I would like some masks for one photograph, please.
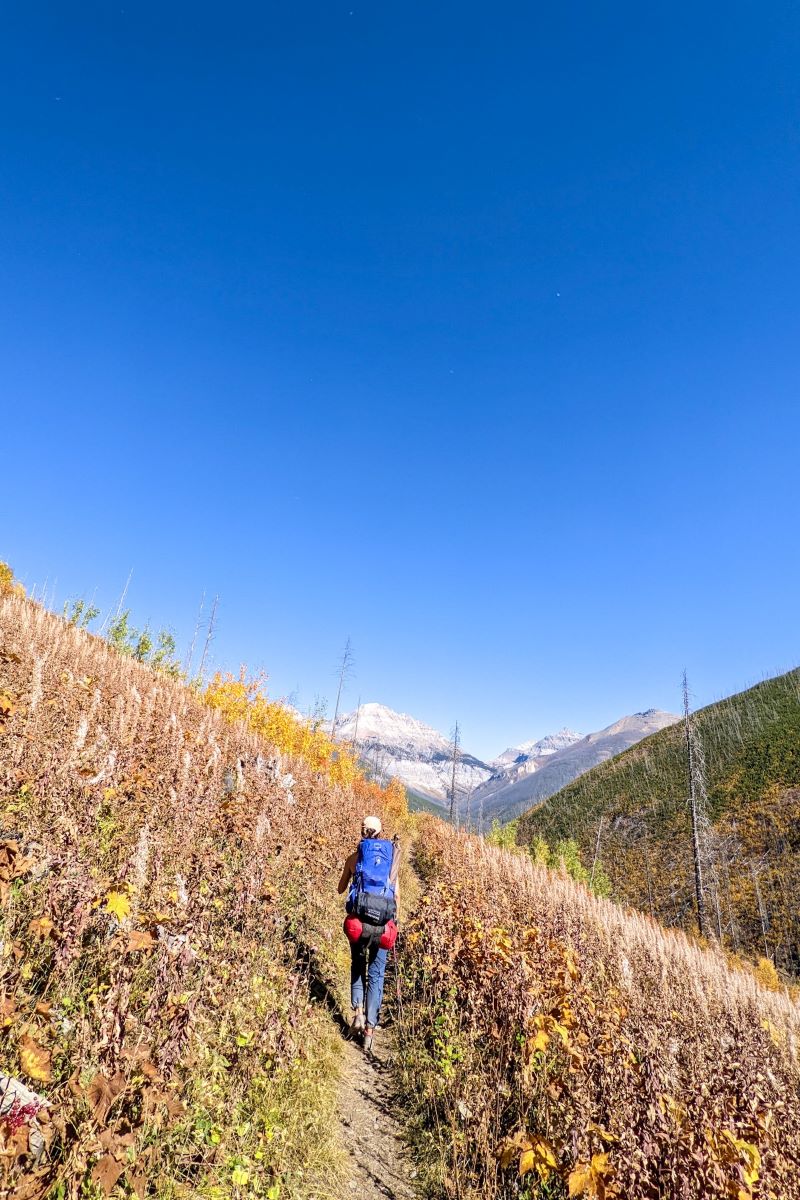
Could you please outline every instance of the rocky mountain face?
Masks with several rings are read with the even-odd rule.
[[[482,813],[485,825],[495,817],[508,820],[548,797],[591,768],[679,718],[653,709],[623,718],[603,730],[584,736],[568,729],[507,749],[489,764],[461,748],[456,771],[457,800],[463,820],[468,810],[474,823]],[[366,703],[337,721],[336,740],[354,745],[361,759],[379,779],[398,778],[413,793],[444,808],[448,806],[452,777],[452,744],[444,735],[410,715],[397,712],[379,703]]]
[[[448,803],[452,777],[452,745],[444,735],[408,714],[399,713],[379,703],[367,703],[351,713],[346,714],[337,722],[336,740],[354,744],[360,757],[378,778],[397,777],[412,791],[444,806]],[[492,775],[492,767],[468,753],[460,753],[456,772],[456,791],[458,796],[466,796]]]

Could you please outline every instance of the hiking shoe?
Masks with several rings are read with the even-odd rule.
[[[364,1052],[368,1054],[372,1052],[372,1048],[374,1033],[374,1028],[367,1025],[364,1032],[363,1045]]]
[[[365,1025],[364,1013],[362,1007],[358,1007],[353,1010],[353,1014],[351,1022],[351,1033],[356,1034],[363,1032]]]

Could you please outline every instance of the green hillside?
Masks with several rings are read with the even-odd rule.
[[[800,927],[794,899],[800,890],[800,671],[793,670],[698,711],[694,717],[696,735],[704,758],[710,826],[703,850],[708,905],[713,925],[729,948],[767,954],[777,965],[796,972],[800,967]],[[518,838],[523,844],[543,835],[550,843],[572,836],[579,842],[585,862],[591,862],[599,843],[598,856],[611,880],[615,897],[649,912],[663,923],[696,929],[696,915],[684,728],[682,722],[653,735],[622,754],[593,769],[520,819]]]

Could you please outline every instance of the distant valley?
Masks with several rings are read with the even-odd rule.
[[[488,763],[461,747],[456,764],[456,801],[461,822],[488,824],[495,817],[508,820],[549,797],[585,772],[679,719],[675,715],[653,709],[623,717],[605,729],[585,735],[566,729],[508,748]],[[412,806],[442,810],[449,807],[453,768],[453,744],[445,735],[408,714],[403,714],[377,703],[368,703],[338,719],[335,738],[352,744],[371,772],[380,779],[398,778],[408,789]]]

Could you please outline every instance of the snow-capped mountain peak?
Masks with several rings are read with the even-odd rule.
[[[480,789],[476,800],[488,819],[495,816],[506,820],[554,794],[573,780],[599,763],[623,751],[639,741],[678,720],[677,716],[658,710],[649,710],[623,717],[605,728],[582,737],[562,731],[569,739],[564,746],[538,758],[524,757],[497,766],[495,773]]]
[[[422,751],[430,751],[434,749],[448,748],[449,744],[444,735],[409,714],[397,712],[380,703],[370,702],[361,705],[357,710],[343,715],[337,722],[336,733],[337,739],[344,741],[353,740],[360,744],[378,741],[385,745],[408,748],[415,747]]]
[[[340,742],[352,742],[359,756],[378,777],[397,777],[409,788],[445,805],[452,782],[452,744],[443,734],[409,714],[399,713],[381,704],[372,702],[361,705],[359,709],[344,715],[337,722],[335,737]],[[463,798],[492,775],[492,768],[462,749],[459,754],[456,771],[456,792]]]
[[[514,763],[519,763],[531,759],[545,757],[564,749],[584,736],[565,727],[556,733],[546,735],[540,739],[528,741],[507,749],[493,761],[492,765],[507,767]]]

